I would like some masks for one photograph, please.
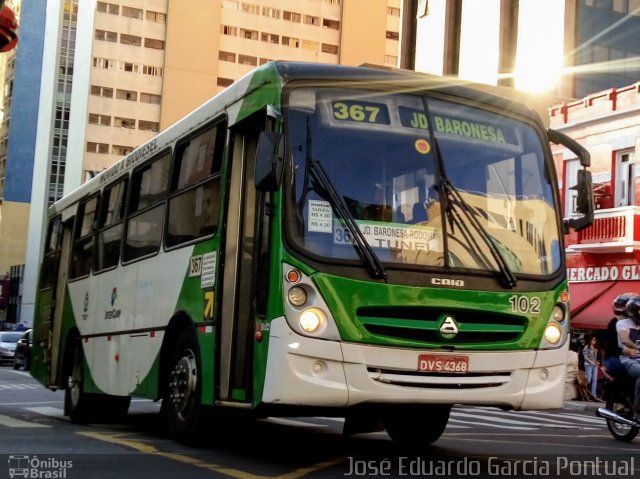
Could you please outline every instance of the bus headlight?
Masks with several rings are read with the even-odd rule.
[[[552,311],[551,317],[550,319],[560,323],[565,320],[565,311],[561,306],[557,305],[555,305]]]
[[[558,323],[552,322],[546,326],[544,333],[544,337],[550,344],[555,345],[559,342],[562,336],[562,331]]]
[[[317,308],[309,308],[302,312],[299,319],[300,327],[305,331],[309,333],[313,333],[317,331],[324,324],[326,324],[326,316],[323,311]]]
[[[560,347],[565,344],[568,336],[569,324],[565,307],[562,304],[558,303],[553,307],[544,330],[542,340],[540,346],[541,349],[555,349]]]
[[[289,301],[293,306],[300,307],[304,305],[307,300],[307,296],[306,292],[303,287],[297,286],[293,286],[295,287],[290,288],[287,295]]]
[[[317,339],[332,340],[336,341],[341,339],[336,320],[314,280],[298,268],[284,262],[283,266],[282,291],[285,320],[290,328],[297,334]]]

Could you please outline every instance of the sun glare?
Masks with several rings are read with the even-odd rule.
[[[564,3],[556,0],[520,0],[518,29],[519,33],[516,56],[515,75],[515,85],[518,90],[541,93],[549,91],[555,87],[559,81],[562,74],[563,63],[564,23]]]

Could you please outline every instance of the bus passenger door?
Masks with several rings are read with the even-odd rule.
[[[54,289],[54,308],[51,320],[50,345],[51,357],[49,375],[49,382],[52,386],[58,384],[59,380],[58,373],[61,360],[64,353],[61,349],[62,345],[62,339],[61,335],[62,325],[62,319],[64,310],[66,285],[68,280],[68,272],[70,260],[70,253],[72,242],[73,220],[63,223],[59,266],[57,270],[57,276]]]
[[[260,273],[260,265],[263,261],[268,244],[267,234],[269,217],[265,212],[265,196],[256,191],[254,179],[255,154],[259,135],[265,126],[266,116],[263,112],[231,128],[230,155],[230,182],[228,186],[226,227],[223,251],[223,270],[221,274],[221,310],[220,318],[219,397],[220,401],[250,402],[252,387],[255,327],[260,298],[264,296],[267,282]]]

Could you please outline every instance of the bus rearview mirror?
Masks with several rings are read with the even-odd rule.
[[[257,190],[262,191],[275,191],[279,188],[281,183],[284,163],[284,142],[283,135],[279,133],[265,131],[261,133],[259,138],[256,152],[255,173],[255,185]]]

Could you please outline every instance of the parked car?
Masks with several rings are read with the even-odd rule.
[[[29,329],[22,333],[22,334],[16,345],[15,353],[13,363],[13,369],[19,369],[22,365],[27,372],[30,368],[31,359],[32,337],[32,329]]]
[[[4,331],[0,333],[0,362],[5,361],[13,361],[15,353],[16,346],[18,341],[22,336],[22,332]]]

